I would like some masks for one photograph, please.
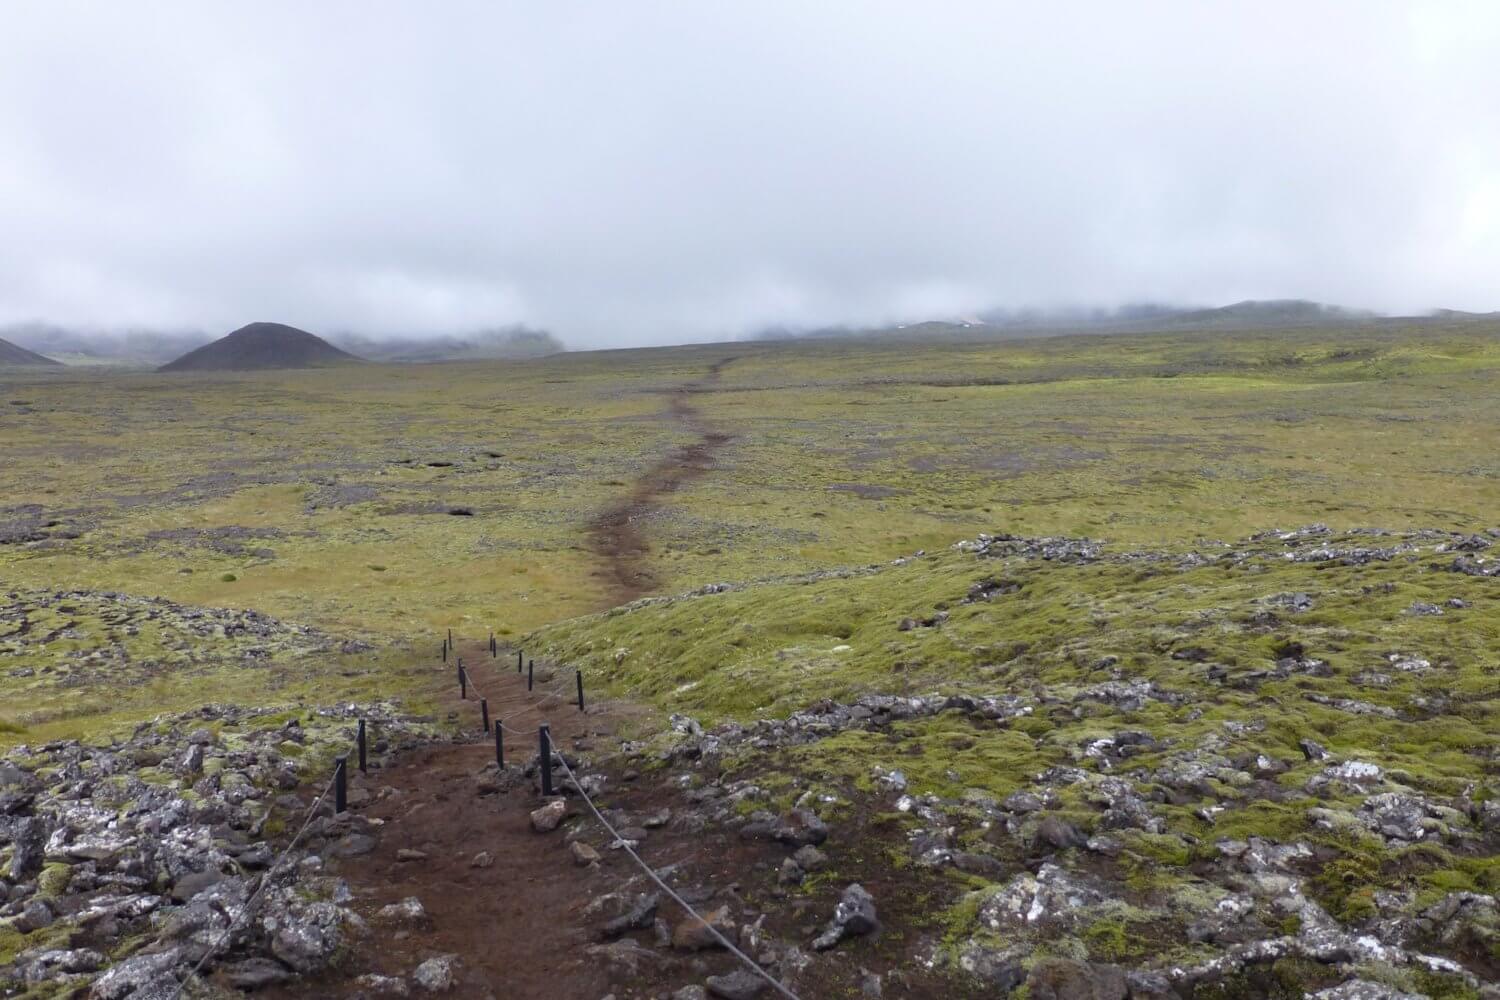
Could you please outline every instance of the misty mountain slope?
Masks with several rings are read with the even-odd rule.
[[[561,341],[549,332],[519,326],[479,331],[474,333],[431,337],[377,337],[350,333],[331,337],[332,342],[341,348],[373,361],[408,363],[422,363],[463,360],[487,360],[536,358],[563,352],[567,349]]]
[[[17,345],[6,340],[0,339],[0,366],[14,366],[41,367],[45,366],[62,367],[62,363]]]
[[[219,340],[192,351],[160,368],[162,372],[189,371],[239,371],[304,368],[357,363],[364,363],[362,359],[337,348],[311,333],[278,323],[256,322],[236,330]]]

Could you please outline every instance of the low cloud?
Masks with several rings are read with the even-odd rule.
[[[224,330],[265,318],[318,330],[422,337],[518,323],[551,330],[576,347],[731,337],[764,327],[900,321],[1004,308],[1303,297],[1391,311],[1499,308],[1493,277],[1500,268],[1500,10],[1490,4],[1113,4],[869,3],[698,5],[408,4],[341,0],[318,4],[25,4],[8,11],[0,56],[0,321]]]

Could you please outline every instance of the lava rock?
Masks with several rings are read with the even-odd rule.
[[[739,969],[724,975],[707,977],[706,984],[709,995],[723,1000],[751,1000],[760,995],[767,985],[764,979],[747,970]]]
[[[813,947],[817,950],[828,950],[847,937],[868,934],[879,926],[874,898],[859,883],[853,883],[844,890],[833,917],[822,935],[814,940]]]
[[[530,813],[530,821],[534,830],[539,833],[551,832],[558,827],[567,814],[567,804],[565,800],[555,799]]]
[[[655,893],[640,896],[627,911],[609,921],[602,927],[602,933],[605,938],[616,938],[632,930],[648,928],[653,925],[659,901],[659,895]]]
[[[704,914],[702,920],[689,917],[678,923],[671,936],[672,947],[684,951],[694,951],[724,947],[717,936],[711,931],[710,927],[724,937],[732,940],[738,928],[730,917],[728,906],[723,906]]]
[[[444,954],[424,961],[415,970],[412,977],[419,988],[428,993],[439,993],[451,991],[457,985],[458,956],[451,954]]]

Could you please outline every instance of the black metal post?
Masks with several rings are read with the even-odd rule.
[[[489,727],[489,715],[487,703],[487,699],[481,697],[481,712],[484,730],[488,731]]]
[[[335,813],[343,813],[347,807],[347,756],[340,756],[336,758],[335,779]]]
[[[448,661],[448,641],[445,639],[442,644],[442,658],[445,663]]]
[[[503,769],[504,763],[503,728],[501,720],[497,719],[494,724],[494,732],[496,759],[497,766]]]
[[[461,699],[467,700],[467,681],[466,672],[463,666],[461,658],[458,661],[458,677],[461,693]]]
[[[577,692],[577,701],[580,712],[585,711],[584,688],[581,670],[576,670]]]
[[[534,660],[528,660],[527,679],[527,690],[531,691],[533,687],[534,675]]]
[[[367,773],[367,752],[366,721],[361,718],[358,723],[358,753],[359,767],[362,773]]]
[[[447,641],[450,647],[453,647],[453,640],[452,631],[450,627],[447,631]]]
[[[518,674],[522,671],[523,661],[523,652],[520,650],[517,651],[517,670]]]
[[[553,795],[551,764],[551,754],[550,727],[546,724],[542,724],[539,729],[539,759],[542,784],[542,795],[547,796]]]

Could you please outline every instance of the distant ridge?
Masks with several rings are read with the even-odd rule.
[[[6,340],[0,339],[0,366],[57,367],[62,367],[62,363],[14,344]]]
[[[362,359],[339,349],[311,333],[279,323],[255,322],[234,331],[220,339],[196,349],[159,368],[160,372],[195,371],[242,371],[309,368],[356,363],[364,363]]]
[[[1379,317],[1375,313],[1305,300],[1248,300],[1217,308],[1185,311],[1152,318],[1146,322],[1163,322],[1175,326],[1250,328],[1359,323],[1373,321]]]

